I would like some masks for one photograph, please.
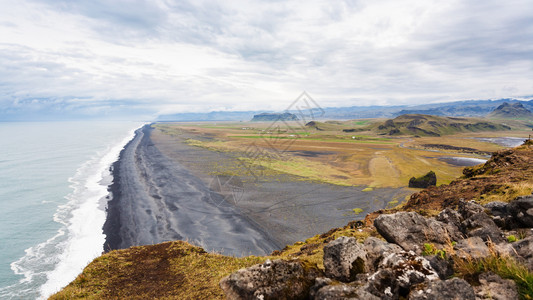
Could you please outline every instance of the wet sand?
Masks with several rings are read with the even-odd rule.
[[[259,174],[219,175],[213,174],[213,165],[227,165],[229,170],[240,163],[235,153],[213,151],[188,145],[185,140],[189,138],[203,139],[193,134],[168,135],[147,126],[137,132],[135,139],[125,148],[114,168],[115,183],[110,187],[114,198],[108,203],[108,215],[104,230],[107,236],[106,250],[125,248],[132,246],[159,243],[164,241],[180,239],[202,246],[207,250],[232,255],[262,255],[296,242],[327,231],[332,228],[346,225],[350,221],[363,218],[365,214],[384,207],[392,200],[403,200],[411,191],[404,189],[378,189],[368,192],[362,192],[363,187],[344,187],[308,181],[289,175],[263,176]],[[354,208],[363,208],[363,213],[356,215],[352,212]]]

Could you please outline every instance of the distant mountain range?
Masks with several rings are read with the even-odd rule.
[[[251,121],[255,122],[260,121],[299,121],[298,117],[294,114],[290,113],[262,113],[254,115]]]
[[[330,107],[319,109],[315,109],[315,115],[321,115],[320,119],[350,119],[373,118],[393,118],[405,114],[420,114],[440,116],[463,117],[485,117],[505,102],[512,104],[519,103],[526,109],[533,112],[533,100],[526,101],[506,98],[508,99],[490,100],[472,100],[418,105],[414,106],[362,106],[340,107]],[[215,111],[206,113],[181,113],[169,115],[162,115],[158,117],[157,121],[250,121],[256,115],[262,113],[272,113],[272,111]],[[287,111],[298,116],[300,112],[296,111]]]
[[[488,117],[493,118],[499,118],[522,119],[526,119],[533,120],[533,113],[529,110],[523,106],[521,102],[513,103],[504,102],[488,115]]]

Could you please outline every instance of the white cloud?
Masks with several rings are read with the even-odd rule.
[[[106,111],[111,115],[119,110],[135,114],[146,112],[148,116],[182,110],[198,111],[216,109],[282,109],[303,90],[307,90],[324,106],[343,106],[367,104],[389,104],[507,97],[533,94],[532,72],[533,8],[526,0],[496,1],[304,1],[121,1],[0,0],[0,113],[39,109],[94,114]]]

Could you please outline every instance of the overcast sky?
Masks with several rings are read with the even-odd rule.
[[[525,97],[533,95],[533,0],[438,1],[426,0],[311,1],[248,1],[82,0],[0,0],[0,118],[13,115],[130,116],[152,117],[160,113],[221,110],[284,110],[304,89],[323,107],[335,106],[412,104],[470,99],[496,99],[506,97]]]

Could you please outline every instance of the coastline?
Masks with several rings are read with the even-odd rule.
[[[266,178],[259,183],[248,182],[246,178],[231,178],[227,180],[238,180],[238,192],[227,190],[234,185],[225,185],[225,178],[211,175],[211,163],[235,164],[234,158],[227,154],[188,145],[185,141],[189,136],[172,137],[163,134],[149,125],[137,130],[134,137],[121,152],[119,160],[112,165],[113,183],[109,188],[112,197],[108,203],[106,222],[103,229],[106,236],[104,251],[159,243],[167,241],[182,240],[222,254],[239,256],[268,254],[289,244],[304,240],[320,232],[325,232],[334,227],[341,226],[357,217],[353,212],[355,207],[367,211],[372,211],[386,207],[389,201],[405,197],[410,192],[403,189],[379,189],[369,192],[362,192],[362,187],[345,187],[307,181],[283,175],[275,178]],[[213,184],[217,179],[219,186]]]
[[[267,254],[281,247],[269,235],[236,209],[230,206],[215,206],[210,200],[221,196],[212,192],[204,182],[189,172],[185,167],[167,159],[154,145],[150,138],[152,129],[149,124],[136,131],[135,136],[122,151],[117,161],[112,165],[113,183],[108,187],[113,197],[108,201],[106,221],[103,228],[106,239],[104,251],[158,243],[175,240],[185,240],[203,247],[207,250],[219,252],[223,254],[240,256],[247,255],[262,255]]]

